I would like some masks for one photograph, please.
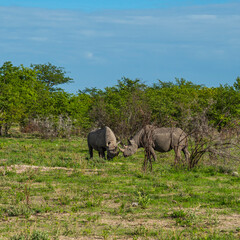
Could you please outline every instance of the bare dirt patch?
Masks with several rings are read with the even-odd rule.
[[[30,171],[41,171],[43,172],[55,170],[63,170],[69,172],[67,173],[71,173],[76,170],[72,168],[58,167],[47,167],[43,166],[25,165],[11,165],[9,166],[1,166],[0,169],[0,174],[1,172],[4,176],[7,171],[13,171],[19,174]],[[77,170],[84,174],[96,174],[100,172],[101,172],[105,171],[101,169],[80,169],[82,170]]]
[[[231,215],[222,215],[218,217],[219,221],[219,227],[217,227],[221,230],[227,231],[231,231],[231,230],[233,231],[240,228],[240,214],[233,214]]]
[[[173,227],[174,223],[174,221],[169,219],[153,219],[139,218],[131,216],[129,216],[129,218],[125,216],[124,217],[118,216],[114,216],[104,215],[104,217],[99,220],[101,224],[106,225],[118,227],[120,226],[123,228],[135,229],[140,226],[147,226],[148,229],[152,229],[167,228],[171,229]]]

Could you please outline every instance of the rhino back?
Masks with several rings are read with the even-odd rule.
[[[149,125],[146,126],[146,127],[142,129],[137,133],[135,135],[133,138],[134,141],[138,147],[144,147],[144,146],[146,143],[148,137],[145,137],[150,134],[152,138],[153,142],[152,141],[153,146],[152,147],[157,151],[162,152],[166,152],[171,150],[171,130],[170,132],[169,128],[159,128]]]
[[[179,128],[154,128],[152,131],[153,144],[154,144],[153,148],[157,151],[162,152],[167,152],[174,148],[175,147],[181,145],[181,146],[185,146],[187,143],[186,133],[181,129]]]
[[[110,128],[108,127],[105,127],[91,131],[88,135],[88,144],[93,147],[93,148],[97,150],[99,148],[106,148],[107,146],[112,147],[116,147],[116,138],[114,134]]]
[[[158,128],[153,131],[153,140],[154,146],[153,146],[156,151],[163,152],[167,152],[171,150],[171,132],[168,130],[164,128]]]
[[[169,151],[175,147],[180,146],[185,146],[187,143],[187,136],[185,132],[182,129],[178,128],[156,128],[153,132],[153,136],[155,147],[154,145],[155,150],[162,152],[166,152]]]
[[[98,148],[106,147],[105,134],[105,130],[103,129],[98,129],[91,131],[88,135],[88,145],[92,146],[94,149],[98,150]]]
[[[188,142],[187,138],[187,134],[181,129],[179,128],[175,128],[173,132],[172,139],[172,145],[175,146],[187,146]]]

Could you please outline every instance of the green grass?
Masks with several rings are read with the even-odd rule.
[[[129,158],[119,156],[110,161],[97,158],[96,151],[93,159],[89,160],[86,140],[81,138],[46,140],[27,137],[17,138],[0,138],[0,239],[94,239],[98,238],[107,239],[238,239],[240,235],[240,179],[231,175],[231,171],[225,171],[226,166],[217,167],[204,165],[190,171],[183,168],[176,169],[172,165],[174,157],[172,153],[158,154],[158,160],[153,163],[153,172],[143,173],[142,166],[144,155],[142,149]],[[235,165],[235,170],[240,171],[239,165]],[[35,166],[32,169],[26,166]]]

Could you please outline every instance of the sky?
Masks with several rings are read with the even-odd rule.
[[[58,67],[62,67],[66,72],[66,76],[73,78],[74,82],[61,87],[68,92],[75,93],[82,89],[95,87],[101,89],[113,86],[124,77],[134,80],[139,79],[147,85],[151,85],[159,80],[167,82],[175,82],[175,78],[183,78],[196,84],[200,84],[210,87],[216,87],[222,84],[232,85],[240,74],[240,0],[146,0],[47,0],[28,0],[24,1],[18,0],[0,0],[0,67],[5,61],[10,61],[16,66],[23,64],[26,68],[33,64],[45,64],[50,63]]]

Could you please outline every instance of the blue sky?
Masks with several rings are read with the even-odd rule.
[[[193,5],[216,4],[226,3],[231,2],[235,2],[230,0],[24,0],[26,1],[18,0],[0,0],[1,6],[13,6],[32,7],[36,7],[52,9],[77,9],[90,11],[102,9],[145,9],[169,7],[189,6]]]
[[[10,61],[15,65],[23,65],[51,63],[56,66],[63,67],[74,80],[74,83],[62,87],[67,91],[74,93],[87,87],[93,87],[102,88],[115,85],[120,78],[127,77],[134,79],[138,78],[150,85],[159,79],[163,81],[174,81],[175,77],[184,78],[197,84],[203,84],[207,86],[219,86],[219,84],[233,84],[240,72],[240,1],[213,0],[196,0],[189,1],[181,0],[129,0],[123,1],[97,0],[75,1],[71,0],[65,1],[61,0],[37,1],[0,1],[0,66],[6,61]]]

